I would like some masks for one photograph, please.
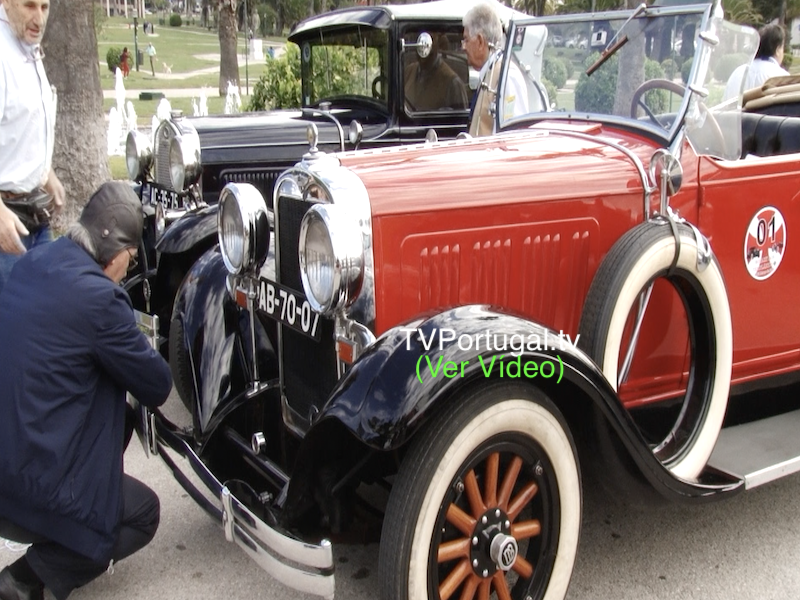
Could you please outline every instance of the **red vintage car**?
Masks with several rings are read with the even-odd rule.
[[[719,3],[521,20],[512,24],[502,57],[488,73],[494,136],[324,155],[313,146],[300,164],[278,177],[272,210],[253,186],[230,183],[220,196],[219,244],[196,263],[180,287],[170,329],[170,356],[187,426],[158,413],[147,419],[151,445],[178,471],[166,448],[184,455],[212,493],[210,499],[181,478],[193,496],[222,521],[227,535],[277,578],[300,590],[329,597],[335,593],[331,538],[379,516],[382,599],[393,600],[496,598],[557,599],[566,596],[580,536],[583,478],[592,472],[623,499],[701,502],[725,497],[799,469],[796,450],[776,440],[795,437],[798,415],[754,393],[797,385],[800,369],[800,324],[780,303],[798,293],[800,259],[787,233],[798,215],[800,119],[741,111],[742,90],[725,91],[731,72],[752,60],[759,39],[754,30],[724,22]],[[533,79],[528,65],[543,58],[543,79]],[[587,44],[552,44],[558,38]]]

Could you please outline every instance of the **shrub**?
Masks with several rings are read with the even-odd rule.
[[[106,54],[106,59],[109,70],[114,74],[116,73],[116,69],[120,66],[121,49],[114,47],[110,47]]]
[[[540,81],[547,91],[550,107],[557,107],[557,88],[552,82],[544,78]]]
[[[604,67],[595,71],[590,78],[582,73],[575,90],[575,109],[581,112],[595,112],[605,114],[613,114],[616,95],[619,58],[615,55],[610,58]],[[669,96],[666,90],[657,89],[646,92],[644,100],[648,107],[656,114],[666,112]],[[645,73],[645,80],[660,79],[664,77],[664,71],[658,62],[650,59],[645,59],[644,69]],[[599,56],[597,52],[587,58],[585,65],[587,67],[594,63]]]
[[[565,68],[566,74],[566,78],[568,81],[573,74],[574,72],[574,66],[572,61],[569,57],[565,57],[561,59],[561,60]]]
[[[575,109],[580,112],[594,112],[608,114],[613,112],[616,88],[618,64],[618,57],[615,55],[610,58],[604,67],[594,72],[590,78],[582,72],[575,89]],[[588,68],[599,58],[600,54],[596,52],[589,55],[584,63],[584,67]]]
[[[565,87],[568,77],[567,67],[565,65],[563,60],[547,56],[544,59],[542,73],[543,79],[549,80],[557,88],[561,88]]]
[[[679,69],[677,64],[673,59],[669,58],[664,60],[661,64],[665,77],[672,81],[679,72]]]
[[[681,68],[681,80],[687,85],[692,65],[692,61],[686,60]]]
[[[254,86],[248,110],[253,111],[271,109],[297,108],[301,106],[301,88],[300,55],[298,46],[294,44],[287,44],[285,53],[279,58],[266,57],[268,67],[265,73]]]
[[[182,24],[182,19],[180,14],[179,14],[174,13],[170,15],[169,20],[169,25],[172,27],[180,27]]]

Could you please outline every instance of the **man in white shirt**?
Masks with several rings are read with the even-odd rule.
[[[63,206],[65,195],[64,188],[52,168],[56,107],[55,93],[49,84],[42,62],[41,42],[49,12],[49,0],[4,0],[0,9],[0,290],[5,283],[14,263],[30,247],[53,240],[49,225],[49,216]]]
[[[463,19],[464,31],[462,45],[466,53],[469,65],[480,72],[478,77],[479,85],[472,103],[473,113],[477,118],[471,117],[470,134],[474,136],[487,135],[493,132],[492,116],[488,109],[495,98],[490,98],[483,85],[484,81],[491,90],[496,90],[501,64],[494,52],[502,47],[503,39],[502,23],[494,8],[486,3],[481,3],[469,10]],[[522,74],[513,62],[509,66],[509,71],[502,104],[503,120],[528,113],[528,102],[527,87]]]
[[[760,43],[755,57],[751,65],[742,65],[734,71],[728,81],[724,95],[725,100],[739,96],[746,90],[761,87],[765,81],[773,77],[789,75],[788,71],[782,68],[781,64],[784,56],[784,48],[785,36],[783,28],[776,24],[770,24],[763,27],[760,31]],[[746,79],[743,75],[747,72]]]

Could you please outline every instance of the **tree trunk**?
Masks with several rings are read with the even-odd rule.
[[[221,58],[220,65],[219,88],[219,95],[224,97],[227,93],[228,82],[232,82],[239,87],[239,74],[237,48],[237,0],[220,0],[219,7],[218,26]]]
[[[51,0],[49,20],[43,42],[44,62],[49,81],[57,90],[58,97],[53,166],[66,191],[66,205],[63,214],[55,223],[56,228],[62,228],[77,217],[80,210],[98,186],[110,177],[107,153],[107,135],[103,112],[103,96],[100,82],[93,0]]]

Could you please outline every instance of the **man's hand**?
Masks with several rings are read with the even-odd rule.
[[[29,232],[16,215],[0,201],[0,250],[6,253],[19,255],[25,253],[26,249],[22,243],[20,237],[29,235]]]
[[[52,213],[57,214],[63,209],[65,201],[65,189],[53,169],[51,169],[46,182],[43,187],[53,199],[52,206]]]

